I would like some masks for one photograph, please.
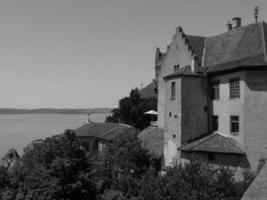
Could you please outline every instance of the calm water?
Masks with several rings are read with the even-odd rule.
[[[43,138],[57,134],[63,133],[67,129],[73,129],[83,125],[88,118],[88,116],[84,114],[82,115],[73,115],[51,114],[10,114],[6,115],[4,114],[0,115],[0,158],[11,148],[15,148],[21,156],[23,148],[33,140]],[[97,122],[103,122],[108,113],[96,113],[90,116],[90,120]]]

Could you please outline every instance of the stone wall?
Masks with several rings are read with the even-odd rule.
[[[182,123],[181,142],[183,144],[191,140],[198,138],[202,135],[207,134],[208,130],[208,122],[207,101],[207,82],[205,76],[182,76],[182,106],[181,114],[182,120],[181,118]]]
[[[218,131],[234,139],[241,144],[242,149],[243,148],[243,144],[244,122],[244,104],[245,96],[244,98],[245,88],[245,72],[235,72],[237,73],[232,73],[214,76],[213,76],[210,81],[210,85],[213,81],[219,81],[220,83],[220,96],[219,100],[213,100],[211,101],[209,111],[210,109],[210,124],[212,115],[217,115],[218,117]],[[232,99],[230,99],[229,79],[230,80],[232,78],[239,78],[240,80],[240,98]],[[239,133],[235,135],[231,134],[230,127],[230,116],[232,115],[238,115],[239,117]]]
[[[244,122],[244,143],[245,151],[250,162],[253,170],[257,168],[259,160],[267,157],[266,148],[267,150],[267,77],[267,71],[248,71],[247,76],[245,88],[245,99]]]
[[[166,165],[170,165],[173,161],[173,159],[180,157],[177,150],[178,148],[181,144],[181,95],[181,88],[182,80],[181,78],[177,78],[175,79],[167,80],[166,83],[166,89],[167,87],[166,94],[166,109],[165,121],[164,136],[164,153],[165,163]],[[171,100],[171,84],[174,82],[176,86],[175,90],[176,98],[173,100]]]
[[[156,54],[156,64],[158,80],[158,116],[159,126],[160,128],[164,128],[165,122],[165,118],[166,112],[165,108],[166,102],[165,103],[166,95],[166,90],[170,89],[168,88],[167,87],[164,78],[166,76],[170,74],[174,73],[174,67],[175,65],[179,65],[181,69],[191,64],[194,57],[189,49],[188,45],[186,42],[184,34],[178,27],[176,31],[175,35],[174,35],[170,44],[167,49],[166,53],[161,58],[161,60],[158,60],[159,49],[157,49]],[[198,68],[198,65],[194,67]]]

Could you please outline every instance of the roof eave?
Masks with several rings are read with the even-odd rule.
[[[226,154],[230,154],[241,155],[245,155],[245,152],[229,152],[215,151],[211,151],[205,150],[207,151],[201,150],[193,150],[191,149],[187,150],[179,148],[177,149],[183,152],[190,153],[211,153]]]
[[[210,72],[208,71],[205,73],[208,75],[212,75],[223,74],[236,72],[241,71],[267,71],[267,65],[241,65],[239,66],[234,67],[227,69],[223,69],[211,71]]]
[[[164,79],[165,80],[173,79],[173,78],[188,77],[202,77],[206,75],[203,74],[172,74],[165,76]]]

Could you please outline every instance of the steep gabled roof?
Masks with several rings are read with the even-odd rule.
[[[89,123],[84,125],[80,127],[75,130],[75,133],[77,137],[93,137],[98,138],[109,141],[112,141],[116,139],[122,134],[128,131],[135,132],[135,128],[129,125],[117,123],[99,123],[91,122]]]
[[[183,145],[179,148],[181,151],[190,152],[210,152],[221,153],[240,154],[244,154],[244,152],[238,143],[233,139],[229,137],[223,135],[220,133],[216,132],[214,133],[206,136],[196,140],[190,143]]]
[[[205,43],[204,58],[203,67],[208,68],[207,72],[232,68],[237,66],[244,65],[266,65],[267,63],[266,53],[267,29],[265,22],[260,22],[236,28],[225,33],[219,35],[206,38]]]
[[[201,61],[202,61],[204,45],[205,41],[205,37],[199,36],[186,35],[186,39],[187,38],[192,49],[192,50],[197,57],[198,60]]]
[[[157,98],[157,85],[155,81],[152,81],[152,82],[148,84],[148,85],[143,88],[139,90],[140,94],[140,96],[142,99],[153,98]]]

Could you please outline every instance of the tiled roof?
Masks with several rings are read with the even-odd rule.
[[[138,137],[141,141],[142,143],[150,152],[159,157],[163,156],[163,142],[164,138],[163,133],[164,133],[163,129],[153,126],[149,126],[141,132],[139,133]]]
[[[267,64],[264,59],[264,55],[261,54],[252,58],[247,58],[226,63],[217,65],[212,67],[206,67],[202,68],[202,72],[205,73],[210,74],[223,72],[228,71],[232,71],[236,69],[240,70],[243,69],[252,69],[261,68],[267,70],[266,64],[267,66]]]
[[[197,57],[199,63],[203,60],[202,66],[203,68],[203,72],[212,73],[218,71],[222,71],[232,69],[239,66],[250,66],[267,65],[267,24],[264,22],[259,22],[239,27],[218,35],[209,37],[193,36],[184,34],[185,37],[191,49]]]
[[[203,74],[198,74],[191,71],[191,67],[189,66],[187,66],[181,69],[177,72],[175,72],[164,77],[164,79],[169,79],[174,77],[185,76],[200,76]]]
[[[116,123],[99,123],[91,122],[89,123],[84,125],[80,127],[75,130],[75,133],[77,137],[94,137],[103,139],[108,141],[112,141],[118,138],[120,134],[127,133],[125,132],[130,132],[134,133],[135,132],[135,128],[129,125]]]
[[[244,152],[238,143],[233,139],[229,137],[223,135],[220,133],[216,132],[214,133],[206,136],[194,141],[187,144],[183,145],[179,148],[181,151],[190,152],[211,152],[220,153],[239,154],[244,154]]]
[[[186,35],[186,37],[189,41],[189,43],[191,46],[194,53],[197,57],[201,64],[203,53],[204,44],[205,40],[205,37],[199,36]]]
[[[156,94],[157,85],[155,81],[152,81],[152,82],[148,84],[148,85],[141,89],[140,90],[140,97],[144,99],[151,98],[157,98],[157,92]]]
[[[266,200],[267,198],[267,164],[265,164],[257,175],[257,176],[253,181],[244,194],[241,200]]]
[[[208,72],[210,71],[223,70],[227,68],[231,68],[242,65],[267,65],[266,50],[266,43],[267,25],[263,22],[248,25],[233,29],[217,36],[207,37],[205,41],[204,66],[209,68]]]

